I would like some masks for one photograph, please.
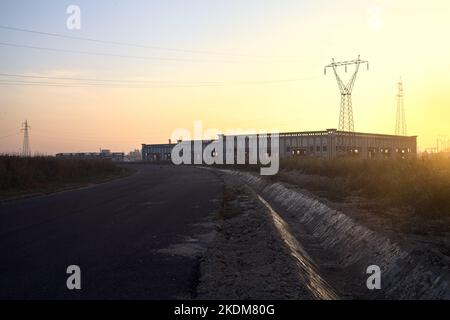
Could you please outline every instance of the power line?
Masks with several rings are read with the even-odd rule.
[[[19,48],[23,48],[36,50],[58,52],[63,53],[78,54],[96,56],[103,56],[119,58],[146,60],[168,61],[189,62],[232,62],[230,63],[239,62],[253,62],[250,60],[246,61],[230,60],[215,60],[195,59],[173,58],[156,57],[146,56],[139,56],[127,55],[108,53],[100,53],[96,52],[65,49],[45,47],[28,45],[11,43],[4,42],[0,42],[0,45],[5,46]]]
[[[173,48],[151,45],[132,43],[98,39],[86,37],[71,36],[55,33],[47,32],[15,27],[0,25],[1,29],[42,35],[61,38],[84,41],[106,44],[111,44],[115,45],[133,47],[149,49],[167,51],[177,52],[184,53],[205,54],[214,55],[224,55],[241,57],[254,58],[277,58],[272,56],[266,56],[246,54],[237,53],[229,52],[222,52],[203,50],[196,50],[177,48]],[[286,58],[285,56],[280,58]],[[293,56],[288,58],[294,58]]]
[[[59,87],[74,88],[78,87],[83,88],[96,88],[94,87],[103,88],[140,88],[144,89],[149,88],[189,88],[212,87],[241,86],[237,84],[206,84],[178,85],[143,85],[139,86],[119,85],[95,84],[77,84],[55,83],[33,82],[0,82],[0,86],[40,86]],[[254,83],[250,83],[244,84],[249,86],[256,85],[261,85],[278,84],[297,81],[293,80],[291,81],[266,82]]]
[[[54,48],[38,46],[5,42],[0,42],[0,45],[5,46],[17,48],[21,48],[44,51],[57,52],[62,53],[77,54],[95,56],[104,56],[118,58],[134,59],[143,60],[162,61],[181,62],[185,62],[206,63],[204,62],[215,63],[219,62],[226,63],[253,63],[268,62],[263,60],[257,61],[252,59],[242,60],[231,60],[209,59],[199,59],[179,58],[144,56],[139,56],[120,54],[110,53],[106,53],[87,51],[66,49]],[[299,60],[272,60],[272,62],[291,63]]]
[[[93,87],[91,86],[85,86],[79,85],[81,86],[70,86],[60,85],[54,84],[56,85],[48,84],[41,84],[35,83],[37,84],[12,83],[0,83],[0,86],[33,86],[52,87],[70,87],[68,88],[77,87]]]
[[[30,82],[13,82],[15,81],[9,82],[2,82],[0,79],[0,86],[35,86],[54,87],[95,87],[97,86],[89,85],[82,85],[84,84],[76,85],[52,83],[48,83]]]
[[[67,77],[56,77],[52,76],[32,75],[22,74],[0,73],[0,76],[11,77],[41,79],[57,80],[80,81],[103,82],[124,83],[143,84],[141,83],[158,84],[217,84],[221,85],[228,84],[244,84],[267,83],[290,82],[315,79],[319,77],[315,77],[293,78],[286,79],[264,80],[254,80],[232,81],[189,81],[167,80],[132,80],[110,79],[87,78]],[[10,80],[15,82],[18,80]]]
[[[0,76],[11,77],[28,78],[41,79],[64,80],[82,81],[105,82],[113,82],[136,83],[222,83],[217,81],[209,81],[211,82],[203,81],[187,81],[153,80],[131,80],[109,79],[83,78],[73,77],[57,77],[37,75],[12,74],[7,73],[0,73]]]
[[[61,136],[65,140],[79,141],[88,142],[113,143],[135,143],[142,139],[132,139],[126,140],[106,138],[96,137],[91,137],[77,136],[70,134],[69,135],[61,134],[60,132],[56,132],[44,131],[40,130],[34,135],[41,137],[43,137],[47,139],[51,139],[60,140]]]
[[[19,135],[21,133],[16,133],[12,134],[3,136],[0,136],[0,139],[4,139],[15,136]]]
[[[135,142],[140,139],[132,139],[126,140],[106,138],[106,139],[96,136],[80,136],[75,133],[64,132],[58,131],[51,131],[40,129],[36,129],[32,130],[35,132],[34,135],[43,137],[48,138],[52,138],[57,139],[63,137],[64,139],[80,141],[93,142],[108,142],[112,143],[113,142],[122,143]],[[21,131],[25,133],[25,129],[28,128],[28,137],[29,135],[29,130],[31,127],[24,121]],[[4,136],[0,136],[0,139],[5,139],[14,136],[20,135],[20,132]],[[29,146],[29,140],[28,142],[28,148]]]
[[[44,82],[31,81],[15,80],[8,80],[0,79],[0,84],[40,84],[47,85],[45,84],[52,85],[57,85],[61,84],[61,85],[65,84],[70,85],[72,84],[77,85],[96,86],[102,86],[105,84],[97,83],[88,83],[84,84],[76,83],[64,83]]]
[[[15,86],[41,86],[64,87],[82,87],[127,88],[184,88],[207,87],[241,86],[264,85],[290,83],[307,80],[307,77],[302,79],[292,79],[272,80],[264,81],[242,82],[205,83],[179,84],[151,84],[147,85],[143,84],[137,85],[122,84],[88,83],[74,83],[31,81],[13,80],[4,80],[0,79],[0,85]]]
[[[97,87],[121,87],[126,85],[117,84],[113,84],[93,83],[58,83],[52,82],[38,81],[34,81],[12,80],[8,80],[0,79],[0,84],[11,85],[18,85],[22,84],[27,85],[47,85],[64,86],[68,86]],[[136,86],[139,87],[144,87],[144,85],[139,85],[141,86]]]

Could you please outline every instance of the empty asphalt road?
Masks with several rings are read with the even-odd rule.
[[[195,224],[202,221],[214,211],[222,194],[222,182],[213,174],[205,170],[188,167],[145,165],[136,165],[137,173],[127,178],[87,188],[59,193],[36,198],[0,203],[0,299],[160,299],[189,297],[196,278],[196,261],[192,259],[162,254],[156,251],[177,243],[195,232]],[[66,286],[67,277],[66,270],[69,265],[78,265],[81,269],[81,290],[68,290]]]

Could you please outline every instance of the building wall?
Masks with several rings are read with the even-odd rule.
[[[329,130],[316,132],[304,132],[280,134],[280,157],[299,156],[321,157],[330,159],[341,156],[349,155],[366,159],[379,158],[397,158],[416,157],[417,151],[417,137],[376,134],[358,133],[351,133],[341,132],[330,128]]]
[[[162,162],[171,160],[171,154],[173,147],[177,144],[142,144],[142,157],[143,161],[152,162],[157,162],[162,161]],[[210,143],[214,140],[208,140],[202,141],[196,140],[198,141],[189,141],[191,144],[191,155],[193,160],[194,154],[194,143],[196,142],[202,145],[202,150]]]
[[[172,149],[175,145],[176,144],[142,144],[142,160],[144,161],[151,162],[166,161],[170,161],[171,157],[171,153]]]
[[[314,157],[330,159],[342,156],[351,156],[366,159],[389,158],[409,158],[416,157],[417,153],[417,136],[402,136],[378,134],[358,133],[350,133],[338,131],[334,129],[329,129],[324,131],[295,132],[289,133],[281,133],[279,136],[279,150],[280,158],[293,157]],[[142,144],[142,157],[144,161],[170,161],[171,150],[176,144],[158,144],[152,145]],[[227,149],[226,139],[232,137],[234,140],[234,153],[236,156],[237,148],[237,140],[238,136],[224,136],[224,156]],[[245,147],[246,157],[248,157],[249,143],[247,138]],[[212,141],[202,141],[203,148]]]

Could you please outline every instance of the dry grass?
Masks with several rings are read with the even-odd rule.
[[[342,191],[349,195],[360,195],[372,199],[378,199],[392,206],[408,206],[414,209],[417,215],[430,218],[450,217],[450,159],[397,160],[361,160],[345,158],[329,160],[306,158],[290,158],[282,161],[281,168],[287,170],[297,170],[303,174],[322,176],[338,180],[341,184]]]
[[[125,170],[117,166],[109,160],[58,159],[51,157],[38,157],[26,158],[15,156],[0,156],[0,194],[6,197],[19,194],[28,193],[46,193],[73,186],[82,185],[97,182],[126,174]]]

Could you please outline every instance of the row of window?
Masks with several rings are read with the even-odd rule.
[[[306,153],[307,151],[312,152],[327,152],[328,149],[327,146],[311,146],[307,148],[292,148],[288,146],[285,150],[293,155],[300,155]],[[355,153],[357,154],[361,152],[361,148],[355,148],[343,146],[336,146],[336,151],[343,151]],[[390,153],[392,149],[388,148],[368,148],[368,151],[374,153]],[[402,149],[396,148],[394,152],[403,154],[412,152],[411,148],[404,148]]]
[[[291,152],[294,156],[294,154],[298,154],[299,155],[305,153],[308,149],[309,151],[310,152],[315,152],[313,151],[320,152],[327,152],[328,149],[327,146],[319,146],[313,147],[315,146],[311,146],[308,148],[296,148],[286,147],[286,151],[289,152]]]

